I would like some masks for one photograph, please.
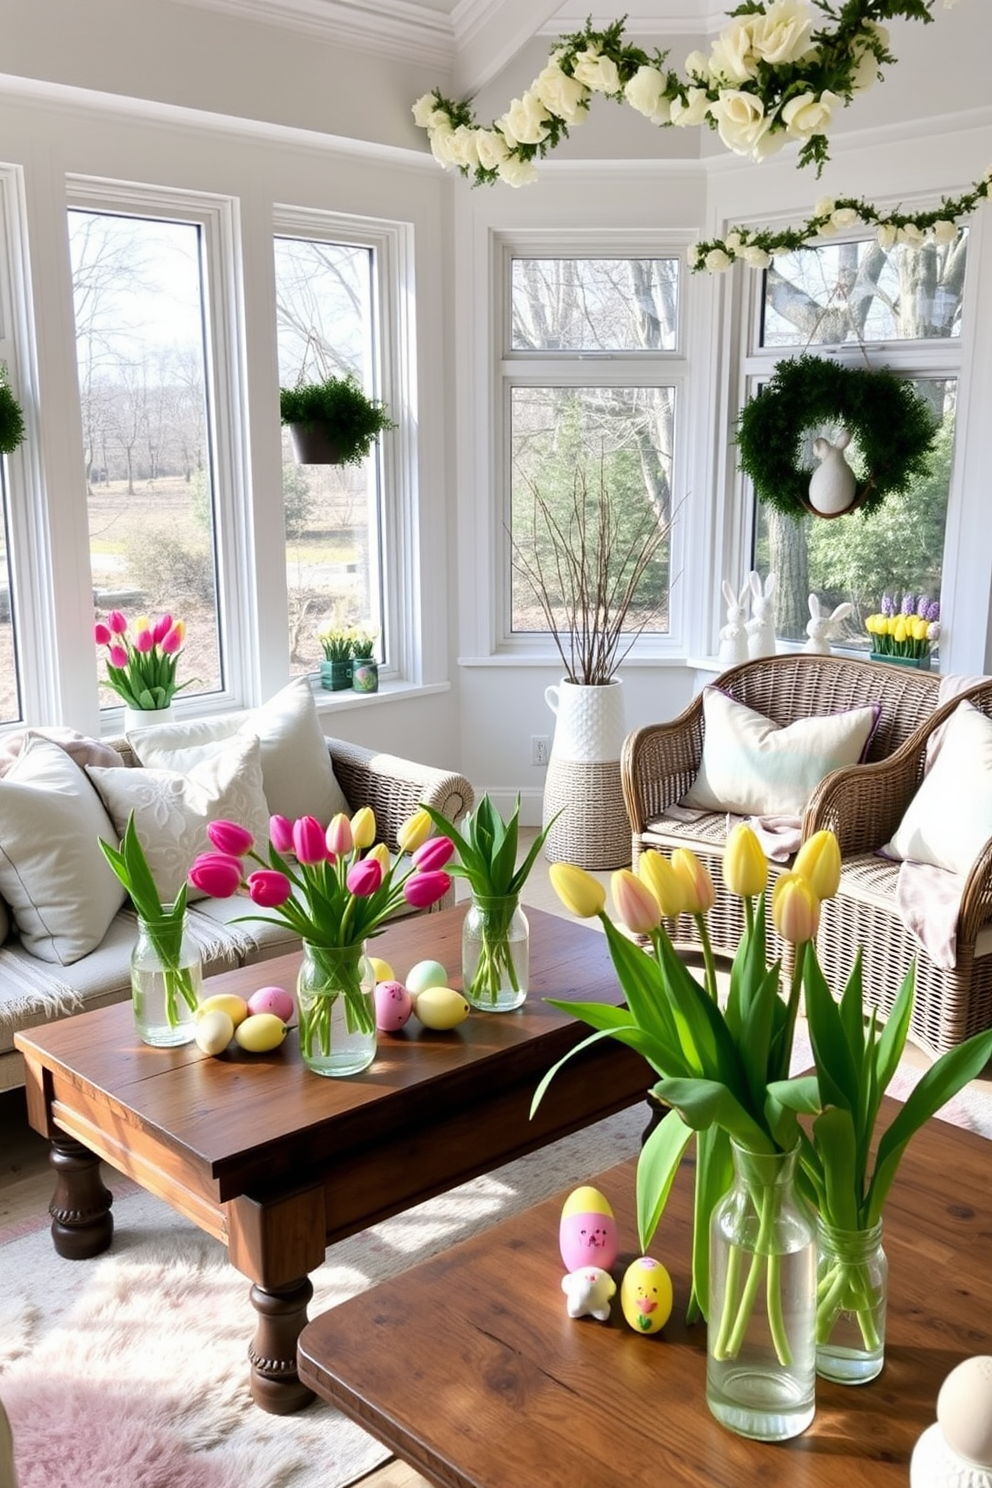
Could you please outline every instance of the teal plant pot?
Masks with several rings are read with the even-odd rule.
[[[320,661],[320,670],[321,684],[324,689],[333,691],[349,689],[352,684],[351,670],[353,663],[349,660],[325,660]]]
[[[376,660],[369,658],[355,658],[351,664],[352,670],[352,687],[355,692],[364,693],[375,693],[378,689],[378,664]]]
[[[932,660],[931,656],[918,657],[900,656],[871,651],[869,659],[889,664],[928,671],[932,669]]]

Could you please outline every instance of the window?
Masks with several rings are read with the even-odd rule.
[[[505,640],[547,634],[547,624],[520,559],[540,560],[547,533],[542,509],[566,527],[576,502],[596,504],[601,490],[608,493],[612,510],[623,513],[610,559],[617,575],[646,525],[668,528],[673,514],[673,490],[680,391],[686,372],[681,358],[680,289],[681,263],[678,257],[540,255],[507,250],[507,309],[503,369],[506,440],[507,615]],[[668,595],[672,554],[667,536],[641,578],[630,614],[630,630],[661,637],[670,630]],[[554,587],[551,567],[543,564],[545,579]]]
[[[7,468],[7,457],[0,454],[0,722],[6,723],[20,721],[22,714],[18,668],[18,650],[9,554],[8,526],[9,518]]]
[[[385,626],[382,597],[381,464],[378,447],[359,465],[301,465],[295,461],[287,428],[283,430],[283,473],[291,671],[314,671],[323,655],[316,633],[323,627],[364,629],[379,635],[378,655],[385,656]],[[378,396],[379,360],[377,349],[377,261],[372,245],[318,238],[280,236],[274,241],[280,386],[351,376],[373,397]]]
[[[797,522],[756,501],[751,562],[763,574],[773,570],[778,576],[776,619],[779,637],[788,642],[804,641],[810,592],[830,607],[849,600],[854,606],[837,643],[853,649],[870,649],[863,620],[878,609],[883,595],[940,598],[945,529],[954,450],[954,433],[968,235],[962,229],[950,243],[883,249],[874,241],[833,243],[778,258],[760,279],[753,319],[752,351],[746,362],[746,393],[754,397],[784,352],[802,353],[810,347],[853,366],[882,365],[909,379],[941,423],[928,474],[902,493],[888,495],[882,508],[866,519],[856,512],[833,520],[807,516]],[[815,467],[812,442],[821,433],[834,441],[840,428],[822,427],[803,431],[802,463]],[[857,442],[853,440],[846,456],[858,471]]]
[[[215,477],[212,445],[203,222],[158,214],[152,206],[140,215],[97,208],[71,207],[68,214],[94,607],[97,619],[119,609],[128,617],[172,615],[187,625],[181,676],[184,697],[219,691],[224,687],[215,538]],[[118,695],[101,684],[101,706],[120,706]]]

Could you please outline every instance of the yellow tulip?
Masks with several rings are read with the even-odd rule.
[[[741,898],[752,898],[762,893],[766,887],[768,876],[768,863],[754,832],[745,822],[739,822],[728,835],[722,865],[723,879],[730,893]]]
[[[353,841],[356,848],[363,849],[371,846],[375,842],[376,828],[375,816],[371,807],[364,806],[355,813],[351,820],[351,826]]]
[[[174,621],[173,630],[181,643],[184,638],[186,633],[186,622],[183,620]]]
[[[794,863],[794,872],[806,878],[814,893],[820,901],[834,897],[839,886],[841,869],[841,855],[836,837],[832,831],[822,830],[815,833],[802,845]]]
[[[892,631],[893,637],[897,643],[903,643],[907,637],[907,622],[905,617],[899,616]]]
[[[620,918],[628,930],[634,935],[647,936],[660,925],[661,913],[658,902],[649,886],[628,869],[619,869],[611,875],[611,893]]]
[[[928,635],[929,627],[929,622],[920,617],[916,617],[911,624],[911,629],[913,640],[926,640]]]
[[[709,871],[689,848],[676,848],[671,855],[671,864],[680,877],[686,897],[685,912],[692,914],[706,914],[715,902],[715,890]]]
[[[637,874],[645,885],[650,889],[658,903],[663,917],[672,918],[686,911],[686,893],[683,881],[667,858],[653,848],[643,852],[638,860]]]
[[[390,853],[385,843],[380,842],[373,846],[366,855],[367,859],[375,859],[379,863],[384,875],[390,869],[391,863]]]
[[[148,616],[143,615],[136,618],[133,625],[135,633],[148,630],[152,627]]]
[[[814,939],[819,925],[820,903],[809,882],[803,875],[795,872],[788,872],[781,875],[775,885],[772,898],[772,915],[775,926],[782,939],[797,945]]]
[[[567,863],[551,864],[549,878],[564,907],[578,918],[591,918],[602,912],[606,901],[606,891],[602,884],[583,869]]]
[[[421,807],[401,825],[397,833],[397,842],[402,853],[412,853],[426,841],[431,832],[433,824],[430,815]]]

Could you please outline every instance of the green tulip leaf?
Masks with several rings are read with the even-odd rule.
[[[751,1151],[762,1153],[776,1151],[775,1145],[768,1134],[725,1085],[713,1080],[698,1078],[676,1078],[662,1078],[655,1087],[656,1093],[667,1103],[677,1110],[687,1124],[700,1132],[716,1123]]]
[[[637,1162],[636,1196],[638,1236],[642,1254],[646,1254],[661,1218],[677,1171],[686,1149],[694,1135],[693,1130],[683,1122],[676,1111],[671,1110],[663,1118],[642,1146]]]
[[[833,1227],[851,1231],[862,1228],[859,1203],[862,1183],[857,1174],[857,1146],[853,1117],[849,1110],[831,1105],[814,1120],[812,1127],[814,1145],[820,1157],[825,1200],[823,1219]]]

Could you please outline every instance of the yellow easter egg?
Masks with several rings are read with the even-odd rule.
[[[469,1005],[462,994],[451,988],[443,986],[430,986],[421,991],[417,997],[414,1009],[415,1015],[424,1026],[437,1031],[451,1030],[463,1021],[469,1015]]]
[[[234,1036],[235,1026],[231,1017],[222,1007],[200,1013],[198,1017],[195,1035],[195,1041],[198,1048],[207,1055],[216,1056],[226,1049]]]
[[[613,1217],[613,1211],[607,1199],[598,1189],[589,1185],[584,1185],[572,1191],[566,1200],[562,1210],[562,1218],[566,1218],[574,1214],[599,1213]]]
[[[251,1014],[235,1030],[235,1040],[240,1047],[248,1052],[259,1053],[269,1052],[282,1044],[287,1031],[287,1025],[273,1013]]]
[[[381,958],[371,956],[367,958],[372,969],[376,983],[395,980],[394,971],[390,963]]]
[[[659,1262],[649,1257],[640,1257],[632,1262],[625,1271],[620,1290],[621,1306],[625,1320],[635,1332],[650,1334],[660,1331],[670,1317],[673,1304],[673,1292],[671,1278],[666,1268]]]
[[[246,1000],[234,994],[226,993],[216,994],[203,1000],[198,1007],[197,1018],[199,1019],[210,1013],[217,1011],[222,1011],[226,1013],[236,1027],[250,1015]]]

